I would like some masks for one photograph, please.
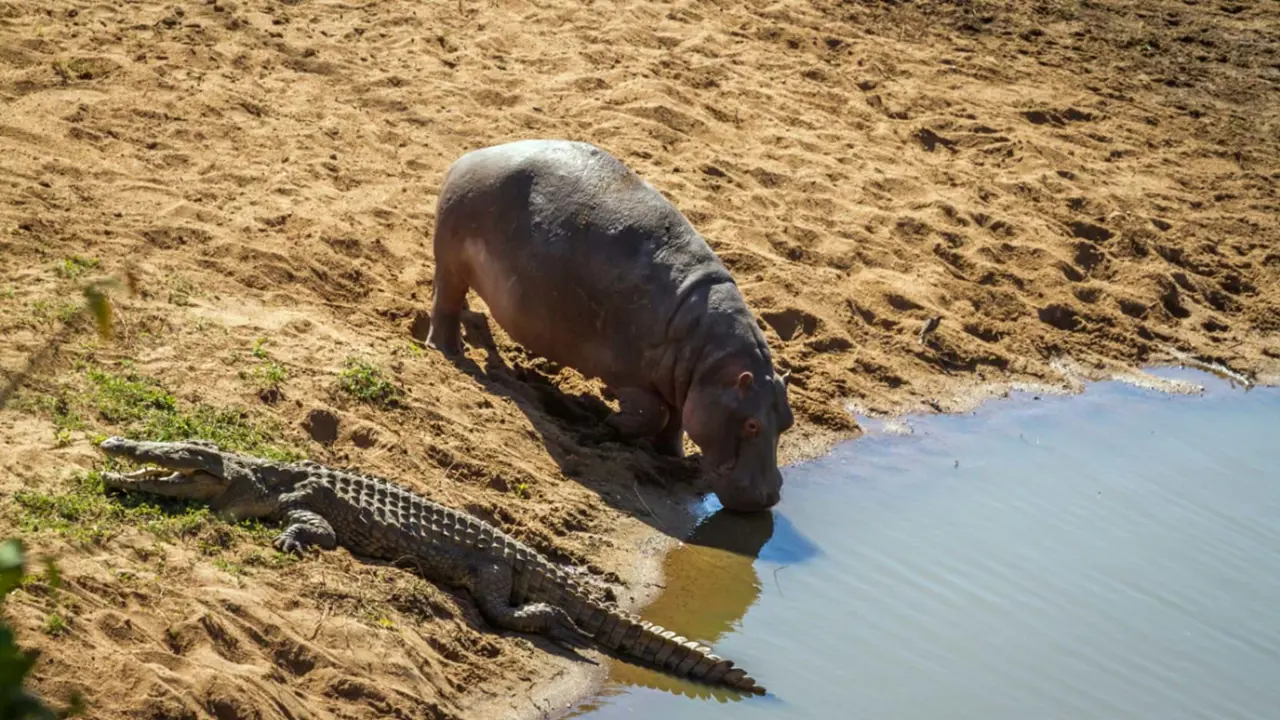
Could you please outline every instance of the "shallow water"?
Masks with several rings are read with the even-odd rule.
[[[1025,395],[989,404],[974,415],[915,418],[911,436],[869,434],[821,460],[789,469],[784,500],[771,515],[749,518],[714,511],[685,546],[668,556],[666,590],[643,616],[706,643],[750,672],[771,694],[742,699],[615,661],[604,692],[571,712],[575,718],[848,718],[1026,720],[1101,718],[1280,718],[1280,390],[1238,390],[1211,376],[1169,369],[1157,373],[1205,385],[1201,396],[1169,396],[1114,383],[1096,384],[1081,396],[1035,400]]]

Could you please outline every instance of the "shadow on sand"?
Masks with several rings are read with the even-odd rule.
[[[464,341],[485,353],[482,365],[466,355],[451,359],[455,367],[478,382],[489,393],[510,399],[528,419],[546,449],[563,474],[598,494],[608,505],[638,519],[668,536],[679,538],[687,533],[694,519],[691,508],[706,490],[697,457],[673,458],[658,455],[647,440],[625,441],[604,423],[615,409],[594,394],[565,392],[536,365],[552,365],[532,355],[509,363],[499,352],[486,315],[468,310],[462,316]],[[660,486],[666,499],[675,499],[675,503],[659,502],[655,494],[645,492],[644,487]],[[426,328],[419,326],[414,333],[419,342],[425,340]],[[645,500],[646,493],[654,495],[652,500]]]

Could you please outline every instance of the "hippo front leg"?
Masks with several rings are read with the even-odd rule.
[[[682,425],[679,413],[675,412],[660,395],[650,390],[639,388],[623,388],[613,391],[618,398],[620,409],[606,420],[606,424],[624,438],[629,440],[651,438],[657,451],[663,455],[682,456]]]
[[[679,458],[684,456],[683,433],[683,426],[681,414],[675,411],[670,411],[668,422],[654,439],[654,446],[658,453],[669,456]]]

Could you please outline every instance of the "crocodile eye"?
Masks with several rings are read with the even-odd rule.
[[[758,419],[753,417],[747,419],[744,423],[743,428],[744,434],[751,439],[758,437],[761,431],[761,425]]]

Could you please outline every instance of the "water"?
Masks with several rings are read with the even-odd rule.
[[[1280,390],[1236,390],[1211,376],[1171,370],[1158,373],[1205,385],[1203,396],[1169,396],[1114,383],[1096,384],[1081,396],[1036,400],[1023,396],[990,404],[974,415],[915,418],[911,436],[872,435],[845,445],[824,459],[788,470],[784,502],[771,514],[752,519],[715,512],[667,562],[667,590],[643,616],[710,645],[748,670],[771,694],[742,699],[618,662],[603,693],[570,713],[591,720],[622,718],[873,718],[946,720],[1280,718]]]

